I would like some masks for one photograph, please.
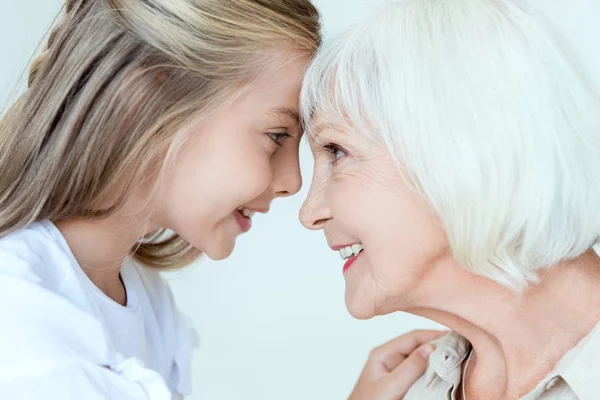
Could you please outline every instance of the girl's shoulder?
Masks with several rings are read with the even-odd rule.
[[[49,289],[58,287],[64,278],[66,271],[65,266],[70,264],[53,230],[50,222],[38,222],[10,234],[0,239],[0,279],[9,277],[22,279]]]
[[[25,339],[30,344],[29,349],[50,342],[54,344],[47,349],[50,353],[59,352],[78,342],[75,338],[81,339],[91,332],[102,332],[98,323],[92,316],[75,306],[68,297],[58,290],[66,272],[64,265],[65,257],[59,246],[43,223],[37,223],[3,237],[0,242],[0,319],[5,329],[0,330],[1,343],[21,343]],[[76,330],[70,329],[75,324],[80,327]],[[24,350],[28,348],[16,346],[15,349]],[[39,354],[45,351],[41,348],[36,348]],[[94,334],[94,340],[103,336]]]
[[[0,347],[0,398],[55,399],[71,398],[76,393],[78,398],[99,398],[143,400],[153,399],[168,400],[171,396],[163,378],[132,359],[126,359],[115,350],[101,321],[76,302],[75,285],[61,285],[62,279],[69,279],[70,260],[61,247],[61,243],[44,224],[35,224],[0,239]],[[156,394],[148,398],[147,392]]]

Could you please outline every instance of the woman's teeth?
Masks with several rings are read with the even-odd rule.
[[[339,250],[340,257],[341,257],[343,261],[353,256],[357,256],[362,250],[363,252],[363,247],[362,243],[358,243],[353,245],[344,247],[340,249]]]
[[[248,209],[244,207],[240,207],[236,210],[239,212],[245,217],[247,218],[251,218],[254,216],[255,212]]]

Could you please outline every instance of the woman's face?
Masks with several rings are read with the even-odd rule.
[[[318,118],[315,127],[316,136],[309,139],[315,162],[313,181],[307,198],[302,208],[300,217],[304,226],[310,229],[323,229],[330,247],[346,259],[339,265],[346,282],[346,303],[351,315],[362,319],[418,306],[421,292],[431,290],[427,286],[434,283],[430,276],[435,269],[436,262],[447,254],[448,243],[438,218],[421,197],[406,183],[386,146],[368,139],[365,135],[340,128],[325,122],[327,118]],[[350,246],[355,250],[351,255]]]
[[[273,199],[293,195],[299,191],[302,183],[299,169],[298,150],[301,133],[298,120],[299,98],[302,76],[310,57],[299,55],[291,62],[288,54],[264,70],[259,78],[231,104],[223,107],[192,127],[167,174],[164,185],[158,197],[160,224],[178,233],[194,246],[216,260],[227,258],[234,249],[236,237],[250,229],[254,212],[267,213]]]

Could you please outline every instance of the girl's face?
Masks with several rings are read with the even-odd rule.
[[[309,56],[296,56],[293,61],[289,54],[280,56],[280,61],[272,63],[250,87],[232,103],[222,108],[191,127],[186,140],[177,154],[168,170],[157,197],[156,212],[157,224],[175,231],[195,247],[203,251],[212,259],[219,260],[228,257],[234,248],[236,237],[250,230],[253,212],[267,213],[273,199],[293,195],[299,191],[302,183],[299,166],[298,150],[301,133],[299,125],[299,95],[304,70],[309,61]]]

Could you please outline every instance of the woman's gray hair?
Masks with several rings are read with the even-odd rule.
[[[597,241],[600,230],[600,97],[597,89],[577,64],[576,59],[542,11],[526,0],[405,0],[386,7],[322,48],[307,73],[302,94],[302,109],[308,134],[314,134],[315,120],[335,122],[351,130],[385,142],[405,176],[431,205],[441,219],[456,260],[467,269],[515,289],[521,289],[537,279],[537,271],[583,253]]]

